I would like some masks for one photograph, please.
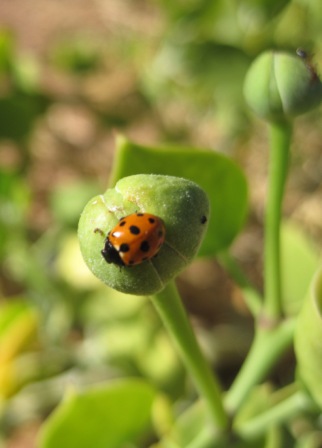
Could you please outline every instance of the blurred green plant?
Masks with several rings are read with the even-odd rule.
[[[269,120],[271,139],[268,195],[265,219],[264,270],[264,294],[262,299],[259,294],[249,297],[248,284],[241,280],[240,285],[244,290],[246,299],[255,318],[255,336],[246,360],[224,399],[215,375],[212,382],[205,367],[204,360],[191,334],[191,330],[178,300],[178,296],[173,285],[166,285],[162,291],[155,294],[151,299],[173,339],[188,371],[195,380],[196,385],[205,403],[217,433],[209,432],[205,424],[186,446],[223,446],[227,444],[228,414],[232,419],[232,429],[240,439],[240,446],[249,446],[253,443],[278,444],[283,444],[283,435],[273,427],[304,412],[314,412],[315,405],[297,383],[289,393],[285,389],[278,392],[279,400],[273,400],[270,405],[259,408],[244,421],[240,416],[245,404],[251,406],[251,400],[247,400],[255,385],[263,379],[292,342],[296,323],[290,316],[284,316],[284,311],[294,311],[284,305],[281,247],[281,211],[289,160],[289,150],[292,132],[289,116],[296,115],[314,107],[320,100],[320,96],[316,94],[313,102],[306,100],[312,94],[307,90],[312,86],[318,93],[320,86],[320,81],[313,66],[304,58],[286,55],[282,62],[282,70],[278,71],[276,63],[273,71],[270,64],[262,64],[261,69],[264,73],[265,82],[255,84],[251,82],[253,74],[258,67],[255,62],[250,69],[250,74],[246,78],[246,99],[252,105],[252,98],[256,97],[256,106],[261,100],[265,102],[265,115],[260,108],[254,107],[255,111]],[[135,159],[140,150],[148,154],[148,149],[130,146],[131,152],[122,140],[114,174],[114,180],[129,169],[131,173],[142,170],[142,161],[146,161],[146,169],[151,173],[163,171],[162,152],[157,150],[155,159],[151,148],[151,159],[140,157],[140,165],[136,166]],[[188,151],[178,152],[174,149],[165,154],[175,174],[194,176],[194,171],[189,168]],[[220,164],[220,160],[215,158],[200,168],[202,153],[197,151],[193,154],[196,160],[192,165],[198,177],[202,171],[202,183]],[[138,196],[129,194],[127,200],[136,204],[146,201],[145,189],[142,185]],[[277,84],[279,90],[276,105],[271,99],[272,90],[266,87]],[[106,195],[105,199],[107,209],[118,209],[118,204]],[[216,195],[216,189],[210,187],[205,183],[208,193],[212,197]],[[123,179],[130,187],[132,180],[141,176],[131,176]],[[157,213],[160,205],[157,199],[155,205],[152,201],[153,212]],[[312,253],[304,246],[313,262],[312,271],[316,261]],[[223,212],[214,215],[214,220],[220,220],[225,213]],[[241,209],[245,197],[239,195],[238,199]],[[228,268],[231,261],[228,256],[223,258]],[[101,222],[100,213],[91,225],[95,227],[95,222]],[[306,377],[305,382],[316,383],[316,378],[311,379]],[[112,229],[113,225],[107,224],[106,235]],[[82,239],[81,244],[86,246],[86,241]],[[185,160],[185,164],[179,162],[180,158]],[[211,238],[217,237],[213,230]],[[218,179],[214,176],[215,182],[219,185]],[[307,87],[303,88],[303,78]],[[236,276],[236,280],[240,280],[241,276]],[[163,198],[162,204],[168,200]],[[84,224],[81,219],[81,229]],[[257,394],[255,400],[261,397]],[[299,239],[300,249],[302,244]],[[287,81],[290,76],[291,82]]]
[[[59,42],[52,51],[51,56],[51,62],[60,69],[75,75],[81,76],[85,76],[100,67],[102,59],[102,54],[103,50],[99,44],[92,38],[83,34],[67,39],[65,39]]]
[[[244,77],[253,59],[264,51],[272,48],[293,49],[302,47],[317,55],[317,62],[321,53],[321,30],[317,25],[317,18],[322,11],[318,0],[308,2],[294,0],[272,1],[233,0],[174,2],[159,0],[158,2],[165,17],[165,30],[161,44],[157,45],[157,50],[149,58],[143,76],[143,85],[147,93],[155,103],[164,121],[171,128],[172,121],[167,122],[170,106],[181,105],[186,117],[190,117],[194,127],[198,127],[197,123],[205,123],[205,113],[215,120],[219,131],[222,135],[222,144],[224,148],[233,140],[249,132],[249,120],[247,108],[242,94]]]
[[[101,191],[101,185],[87,180],[51,186],[48,201],[52,224],[41,236],[31,222],[30,209],[34,194],[29,171],[32,155],[30,139],[38,119],[44,117],[50,102],[62,102],[61,93],[48,93],[41,83],[41,68],[35,57],[18,53],[12,34],[4,29],[0,34],[0,142],[13,141],[22,157],[17,166],[0,168],[0,261],[1,265],[0,304],[0,441],[5,440],[20,426],[36,419],[38,425],[49,414],[40,431],[38,446],[88,446],[87,429],[91,440],[101,434],[103,444],[118,448],[122,443],[136,447],[171,448],[244,447],[273,447],[320,448],[322,439],[319,376],[320,350],[319,273],[307,295],[307,288],[320,263],[316,248],[292,221],[284,223],[278,245],[283,249],[265,260],[264,294],[252,285],[231,254],[231,245],[242,231],[247,216],[248,196],[246,179],[237,165],[227,157],[214,151],[184,146],[144,146],[122,138],[117,140],[114,164],[109,183],[110,189],[122,178],[138,174],[153,174],[183,177],[197,183],[206,191],[211,203],[211,220],[198,257],[216,258],[236,282],[255,321],[254,343],[239,373],[223,398],[218,393],[216,406],[196,399],[194,388],[171,342],[146,298],[127,296],[102,286],[86,267],[81,257],[75,234],[78,218],[84,203]],[[48,57],[50,65],[81,89],[92,76],[111,71],[118,56],[135,63],[135,93],[126,91],[119,110],[108,110],[104,89],[93,99],[78,90],[75,98],[87,103],[100,125],[123,127],[136,115],[138,102],[159,117],[164,139],[187,139],[207,118],[225,133],[223,149],[242,132],[249,129],[250,117],[242,93],[245,75],[258,54],[270,48],[290,48],[303,47],[316,55],[312,60],[291,56],[308,82],[321,54],[321,3],[317,0],[269,1],[235,0],[175,2],[160,0],[155,3],[162,13],[164,28],[149,44],[131,33],[127,36],[123,33],[108,45],[79,36],[59,42]],[[294,332],[297,369],[295,382],[283,388],[293,374],[293,364],[276,383],[269,374],[292,344]],[[288,123],[271,125],[272,150],[287,154],[292,130]],[[215,429],[209,415],[215,420],[221,404],[231,423],[232,439],[218,430],[227,423],[223,417]],[[157,307],[178,303],[175,291],[169,288],[153,300]],[[176,119],[168,106],[174,104],[184,110],[184,117],[177,117],[187,129],[186,134],[175,131]],[[126,100],[134,95],[135,109],[128,108]],[[281,206],[285,179],[279,181]],[[289,160],[287,156],[281,171],[285,176]],[[280,209],[274,224],[280,230]],[[70,391],[62,401],[62,390]],[[266,232],[273,221],[266,220]],[[13,291],[12,297],[7,297],[6,290]],[[286,82],[294,80],[293,71]],[[110,380],[125,377],[122,382]],[[255,91],[252,81],[249,90]]]

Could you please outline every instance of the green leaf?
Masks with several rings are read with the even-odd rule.
[[[41,430],[37,447],[42,448],[69,448],[73,447],[82,448],[94,447],[99,448],[119,448],[130,442],[134,442],[148,429],[152,405],[156,395],[154,388],[143,381],[134,380],[121,380],[89,388],[85,391],[69,393],[66,398],[44,424]]]
[[[298,376],[301,381],[321,410],[322,408],[322,393],[321,382],[322,360],[322,269],[320,269],[314,279],[308,296],[304,303],[301,311],[297,319],[295,335],[295,349],[298,365]]]
[[[282,9],[286,7],[290,0],[247,0],[240,3],[239,8],[239,13],[243,13],[244,19],[248,18],[249,20],[253,20],[252,27],[263,25],[267,21],[275,17]]]
[[[35,309],[22,299],[17,299],[7,303],[0,305],[0,364],[8,361],[21,353],[31,344],[37,341],[38,315]]]
[[[147,147],[135,144],[120,137],[117,142],[117,146],[113,172],[110,181],[113,186],[121,178],[135,174],[163,174],[187,178],[199,184],[206,192],[209,198],[211,207],[211,216],[206,236],[199,252],[199,256],[212,256],[217,252],[229,246],[242,227],[246,218],[248,197],[247,185],[245,177],[239,167],[232,161],[223,155],[213,151],[194,148],[183,148],[179,147],[157,148]]]
[[[11,62],[14,57],[14,49],[13,51],[14,44],[14,40],[11,31],[4,29],[0,29],[0,73],[7,72],[9,68]]]
[[[319,265],[319,257],[315,248],[312,243],[294,224],[288,223],[284,223],[282,229],[282,264],[283,286],[283,308],[286,315],[293,315],[297,314],[303,302],[303,299],[306,295],[313,276]]]
[[[187,447],[191,445],[195,439],[199,439],[201,433],[202,440],[203,438],[213,439],[213,428],[207,424],[207,417],[205,407],[203,401],[197,401],[187,408],[177,419],[173,427],[169,433],[165,438],[166,441],[176,444],[181,447]]]

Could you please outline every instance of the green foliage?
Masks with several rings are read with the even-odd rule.
[[[0,259],[2,259],[10,247],[10,243],[14,240],[19,240],[20,238],[24,238],[25,233],[24,224],[26,215],[30,201],[30,191],[24,180],[16,173],[0,169]]]
[[[16,300],[15,302],[1,307],[0,322],[0,334],[1,342],[0,361],[4,362],[11,359],[25,347],[29,344],[31,340],[35,339],[37,334],[37,323],[38,317],[35,309],[30,307],[22,300]]]
[[[298,374],[300,381],[303,381],[305,387],[321,410],[322,402],[322,396],[320,376],[322,361],[322,348],[321,344],[322,336],[322,293],[321,270],[316,275],[313,283],[296,322],[295,347],[298,363]]]
[[[110,181],[113,185],[119,178],[139,173],[150,173],[177,176],[192,180],[201,186],[207,194],[210,202],[211,214],[207,233],[199,252],[199,256],[212,256],[217,252],[229,246],[244,224],[246,216],[248,195],[246,181],[242,172],[236,164],[225,156],[212,151],[195,148],[175,147],[152,148],[139,145],[123,139],[118,140],[114,169]]]
[[[320,271],[309,286],[320,263],[320,239],[318,143],[321,139],[319,110],[294,125],[296,139],[292,161],[296,170],[288,187],[285,213],[289,215],[281,230],[281,293],[275,316],[267,314],[266,276],[260,272],[265,260],[261,240],[262,187],[248,192],[245,170],[262,186],[261,176],[266,167],[265,132],[250,113],[242,92],[246,74],[259,54],[272,49],[293,52],[291,70],[288,57],[273,67],[278,106],[283,92],[289,94],[297,111],[299,94],[308,94],[313,101],[320,99],[311,88],[320,70],[322,33],[320,0],[178,0],[141,0],[137,2],[110,2],[106,16],[102,1],[99,29],[84,30],[52,33],[54,41],[40,40],[36,27],[30,34],[28,17],[14,23],[27,28],[16,35],[8,28],[0,32],[0,446],[15,445],[30,424],[39,426],[38,448],[95,446],[148,448],[258,448],[318,448],[322,445],[321,410],[321,328]],[[176,338],[173,345],[147,297],[126,295],[102,285],[83,262],[76,235],[77,222],[85,203],[105,189],[107,170],[111,167],[110,190],[127,176],[153,174],[185,178],[200,186],[208,195],[211,211],[207,232],[197,255],[199,259],[177,282],[189,308],[198,316],[192,320],[213,369],[208,381],[204,400],[197,398],[192,380],[203,361],[185,369],[185,360],[177,356]],[[254,74],[247,91],[254,97],[256,85],[268,86],[266,74]],[[216,412],[221,406],[233,424],[221,434]],[[154,297],[154,304],[174,309],[173,294]],[[245,352],[244,335],[256,334],[243,365],[239,361]],[[106,269],[100,253],[105,237],[94,234],[99,263]],[[131,139],[116,138],[116,149],[112,156],[111,129]],[[224,390],[215,395],[212,381],[217,373]],[[157,193],[150,196],[167,206],[177,191],[159,199]],[[191,327],[177,323],[177,314],[170,324],[184,333]],[[294,225],[305,210],[312,221]],[[309,57],[301,59],[294,55],[297,47],[303,48]],[[185,250],[191,239],[187,231],[180,250]],[[315,205],[302,208],[304,194]],[[181,217],[186,223],[195,211],[194,207]],[[221,273],[227,267],[234,286]],[[295,338],[296,361],[289,352]],[[90,247],[94,232],[83,236]],[[308,238],[306,225],[312,226],[314,238]],[[243,271],[255,279],[257,289]],[[245,318],[245,305],[253,317]],[[141,288],[142,279],[132,272]],[[25,31],[29,37],[20,45]],[[208,289],[215,282],[216,290]]]
[[[26,138],[30,132],[36,118],[43,110],[40,106],[38,99],[28,96],[24,96],[20,94],[13,94],[13,95],[0,99],[0,135],[4,138],[20,140]]]
[[[149,424],[152,405],[156,395],[155,390],[149,384],[136,380],[124,380],[113,383],[98,385],[81,392],[70,390],[64,400],[43,427],[39,439],[39,448],[53,448],[59,446],[63,448],[72,447],[86,448],[92,444],[94,440],[96,448],[119,448],[127,443],[134,442],[143,435]]]
[[[0,73],[2,74],[8,71],[11,62],[14,49],[12,34],[7,30],[1,30],[0,33]]]
[[[24,353],[34,344],[38,341],[38,325],[39,317],[35,308],[29,306],[23,299],[18,299],[10,304],[0,306],[0,401],[6,399],[12,395],[26,382],[31,379],[32,373],[30,369],[26,369],[21,373],[19,373],[19,357]]]
[[[51,193],[51,209],[57,221],[63,225],[74,227],[76,226],[80,215],[84,205],[84,201],[86,202],[98,192],[98,185],[93,182],[74,182],[66,185],[58,185],[54,187]]]
[[[55,64],[58,68],[79,76],[88,74],[99,67],[101,58],[99,45],[89,36],[87,38],[83,35],[62,41],[54,49],[51,56],[53,64]]]
[[[297,315],[301,307],[310,285],[312,279],[320,264],[320,258],[316,249],[313,245],[311,240],[292,223],[286,221],[282,228],[282,254],[283,292],[283,308],[286,315]]]

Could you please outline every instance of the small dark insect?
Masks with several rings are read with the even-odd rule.
[[[301,48],[299,48],[296,50],[296,54],[301,58],[304,59],[308,59],[309,57],[308,52],[305,50]]]
[[[315,67],[312,61],[312,55],[311,55],[305,50],[301,48],[299,48],[296,50],[296,54],[304,61],[307,68],[310,72],[312,81],[316,81],[318,79],[318,75]]]
[[[102,236],[104,236],[104,232],[100,229],[99,228],[95,228],[94,231],[94,233],[98,233]]]

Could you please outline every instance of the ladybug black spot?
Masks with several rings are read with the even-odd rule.
[[[124,220],[120,222],[119,225],[120,226],[122,227],[123,226],[126,224],[126,221]]]
[[[145,240],[145,241],[142,242],[140,246],[141,251],[144,252],[148,252],[150,250],[150,246],[149,242]]]
[[[142,213],[139,213],[135,214],[139,217],[141,217],[145,215]]]
[[[129,251],[130,249],[129,245],[127,243],[123,243],[120,245],[119,252],[120,252],[124,253]]]
[[[151,224],[155,223],[155,219],[150,217],[149,219],[148,217],[148,220]]]
[[[129,229],[131,234],[136,235],[138,235],[140,232],[140,228],[134,225],[131,225]]]

